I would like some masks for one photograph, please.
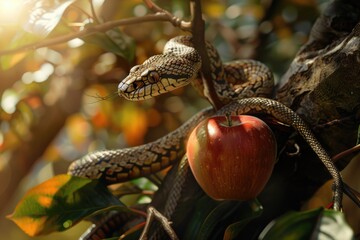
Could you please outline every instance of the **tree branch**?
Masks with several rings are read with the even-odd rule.
[[[79,38],[99,32],[105,32],[113,28],[126,25],[138,24],[139,23],[157,21],[164,21],[172,23],[174,26],[179,27],[184,30],[189,30],[186,22],[180,20],[172,15],[165,12],[160,12],[144,16],[140,17],[135,17],[131,18],[112,21],[107,22],[93,26],[87,28],[82,31],[65,35],[35,43],[26,45],[15,49],[0,51],[0,56],[5,55],[13,54],[25,51],[32,50],[39,48],[58,44],[63,43],[76,38]]]
[[[200,0],[191,0],[190,3],[192,19],[192,30],[193,36],[192,40],[195,48],[198,52],[200,56],[202,61],[201,70],[201,74],[204,86],[204,94],[213,106],[215,109],[219,109],[224,105],[217,96],[213,82],[216,79],[213,79],[211,72],[210,64],[210,60],[208,56],[207,51],[205,39],[205,24],[202,15],[201,4]]]

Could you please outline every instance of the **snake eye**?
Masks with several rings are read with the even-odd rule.
[[[160,77],[157,71],[153,71],[149,73],[148,78],[148,79],[150,83],[154,83],[158,82]]]

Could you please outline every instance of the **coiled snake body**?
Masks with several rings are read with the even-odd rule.
[[[307,126],[300,117],[287,107],[273,100],[264,98],[269,96],[273,89],[272,73],[266,66],[259,62],[251,60],[242,60],[229,63],[223,65],[216,50],[211,44],[207,43],[208,54],[211,61],[211,68],[217,95],[227,105],[216,112],[210,108],[202,111],[194,116],[178,129],[155,141],[147,144],[131,148],[112,150],[107,150],[91,153],[71,164],[68,173],[72,175],[81,176],[101,180],[108,184],[125,181],[154,173],[169,166],[175,161],[180,160],[185,153],[184,144],[189,133],[200,121],[209,116],[230,113],[242,114],[251,111],[264,112],[273,116],[280,121],[292,126],[300,133],[318,155],[335,180],[334,209],[340,209],[342,197],[342,182],[341,177],[333,163]],[[202,59],[192,45],[190,36],[181,36],[171,40],[166,44],[163,54],[151,57],[141,65],[136,66],[131,69],[129,75],[119,85],[118,91],[120,95],[130,100],[142,100],[156,96],[192,82],[200,92],[205,91],[198,77]]]

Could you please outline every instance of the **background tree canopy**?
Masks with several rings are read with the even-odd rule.
[[[117,96],[117,85],[127,74],[131,67],[162,51],[167,40],[184,32],[165,21],[139,21],[134,24],[117,24],[119,20],[146,16],[150,12],[142,1],[94,0],[70,0],[56,1],[34,0],[14,0],[0,2],[0,110],[0,204],[1,208],[0,229],[5,239],[29,239],[13,223],[5,219],[5,215],[9,214],[26,190],[58,174],[66,173],[70,162],[91,151],[134,146],[152,141],[175,129],[201,109],[210,105],[192,87],[188,86],[146,101],[130,102]],[[276,84],[280,83],[298,51],[309,39],[310,32],[316,20],[330,2],[325,0],[266,0],[262,1],[244,0],[212,1],[202,1],[203,12],[206,23],[206,39],[215,45],[224,61],[247,58],[260,60],[274,72]],[[190,21],[189,1],[177,0],[157,0],[156,4],[181,18]],[[331,201],[330,182],[320,189],[304,209],[323,205]],[[348,183],[356,189],[360,189],[360,181],[354,173],[360,162],[354,160],[342,171]],[[55,239],[72,239],[80,234],[88,227],[89,223],[81,223],[68,231],[51,235]],[[360,210],[353,205],[347,205],[347,220],[356,232],[360,232],[359,218]],[[351,134],[340,148],[327,142],[332,156],[356,144],[356,137],[351,124]],[[311,185],[304,192],[311,195],[328,179],[320,170],[318,178],[310,179]],[[273,185],[263,194],[286,194],[281,189],[284,183],[275,180]],[[155,188],[143,178],[136,183],[152,192]],[[359,21],[360,6],[356,8],[349,8],[348,13]],[[147,197],[129,196],[126,202],[149,201]],[[298,166],[292,163],[277,170],[283,173]],[[351,30],[345,24],[338,27],[349,33],[355,25],[350,22]],[[293,181],[293,192],[306,187]],[[317,173],[318,167],[309,169],[309,174]],[[325,122],[311,123],[314,129]],[[271,202],[274,209],[282,203]],[[350,4],[357,1],[342,1]],[[326,143],[329,136],[323,136]],[[343,169],[349,161],[341,165]],[[359,124],[358,116],[354,121]],[[360,93],[355,89],[355,95]]]

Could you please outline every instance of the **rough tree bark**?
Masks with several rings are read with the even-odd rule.
[[[331,3],[314,25],[311,32],[309,41],[303,46],[296,56],[287,72],[282,79],[282,85],[277,92],[276,99],[295,110],[304,119],[308,122],[329,154],[333,156],[352,147],[356,144],[360,110],[360,38],[360,2],[353,0],[339,0]],[[318,160],[312,155],[311,151],[305,150],[300,160],[304,163],[302,171],[305,175],[318,182],[322,182],[328,176]],[[354,154],[337,162],[338,168],[343,169],[354,155]]]

